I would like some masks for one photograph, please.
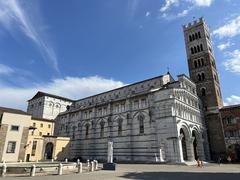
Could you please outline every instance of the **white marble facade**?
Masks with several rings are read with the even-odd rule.
[[[60,136],[66,136],[71,138],[69,158],[95,159],[107,161],[107,149],[109,141],[113,141],[114,157],[114,161],[143,162],[148,162],[163,161],[176,163],[180,163],[186,161],[192,161],[197,157],[204,160],[209,158],[209,152],[206,131],[201,112],[199,108],[200,102],[196,94],[196,86],[189,78],[181,74],[176,82],[169,73],[165,75],[160,76],[120,88],[93,96],[78,100],[73,102],[70,109],[59,114],[56,118],[55,135]]]
[[[28,105],[27,110],[28,113],[32,114],[33,117],[48,119],[55,119],[59,113],[64,112],[66,111],[67,107],[72,105],[73,101],[69,99],[63,97],[57,96],[42,92],[38,92],[33,98],[28,101]]]

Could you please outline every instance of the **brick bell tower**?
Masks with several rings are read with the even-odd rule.
[[[198,20],[183,26],[185,42],[190,78],[196,83],[197,87],[197,93],[200,98],[202,102],[205,121],[209,138],[210,148],[212,159],[215,160],[220,156],[225,154],[225,144],[223,127],[220,115],[219,110],[223,105],[220,86],[215,60],[209,29],[206,23],[202,17]]]

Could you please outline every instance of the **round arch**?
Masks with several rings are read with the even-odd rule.
[[[52,159],[53,157],[53,148],[54,146],[52,142],[48,142],[45,146],[45,154],[44,152],[45,159]]]

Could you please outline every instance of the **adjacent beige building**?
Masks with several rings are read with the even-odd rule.
[[[44,137],[42,136],[51,136],[53,135],[54,127],[54,120],[45,119],[41,118],[33,118],[32,116],[31,121],[30,128],[28,136],[28,142],[26,146],[26,151],[25,160],[27,161],[31,161],[42,160],[43,158],[43,152]]]
[[[25,160],[28,161],[35,161],[51,159],[60,160],[67,158],[68,143],[69,143],[70,138],[60,137],[53,136],[54,129],[54,125],[55,121],[53,120],[40,118],[32,117],[31,120],[31,124],[28,136],[28,142],[26,146]]]
[[[0,107],[0,161],[9,161],[7,162],[19,161],[24,160],[25,152],[25,146],[27,143],[28,136],[30,123],[31,121],[31,115],[30,115],[25,112],[20,110],[2,107]]]

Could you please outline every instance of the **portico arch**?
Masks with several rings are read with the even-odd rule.
[[[188,160],[187,149],[186,134],[183,129],[182,127],[180,130],[180,134],[181,142],[182,152],[183,160],[186,160],[184,161]]]
[[[44,156],[45,154],[45,159],[52,159],[53,157],[53,148],[54,146],[52,142],[48,142],[45,147],[45,151]]]

